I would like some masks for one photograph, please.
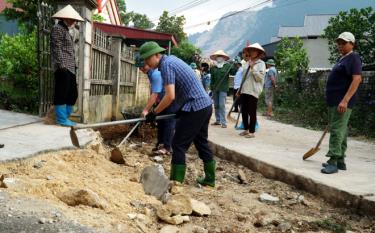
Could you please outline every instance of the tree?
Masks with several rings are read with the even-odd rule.
[[[92,20],[98,22],[104,22],[105,20],[106,19],[102,16],[98,14],[93,14],[92,16]]]
[[[167,11],[164,11],[162,15],[160,16],[158,26],[157,24],[156,31],[173,34],[178,42],[185,40],[187,37],[183,29],[183,27],[185,23],[185,17],[183,16],[169,16]]]
[[[329,25],[327,27],[324,32],[324,36],[328,39],[330,54],[330,60],[332,63],[336,62],[339,56],[335,40],[341,32],[347,31],[353,33],[356,39],[355,48],[361,55],[363,59],[364,63],[373,63],[375,55],[375,13],[371,7],[367,7],[369,8],[357,9],[353,8],[346,12],[340,12],[336,17],[332,17],[329,21]]]
[[[4,13],[5,17],[9,20],[16,20],[21,24],[25,25],[26,29],[29,33],[33,31],[35,27],[38,23],[37,12],[38,9],[37,0],[27,0],[29,1],[21,0],[7,0],[7,4],[8,3],[12,4],[12,8],[5,8]],[[44,2],[49,3],[53,0],[44,0]]]
[[[286,78],[295,78],[300,71],[307,71],[309,62],[306,49],[303,48],[303,41],[297,37],[292,38],[283,38],[279,44],[278,43],[277,49],[275,53],[275,57],[278,69],[283,72]]]
[[[123,15],[122,20],[124,24],[129,26],[130,22],[133,22],[135,28],[146,29],[150,29],[154,27],[155,26],[152,22],[145,14],[141,14],[131,11],[132,12],[128,12]]]
[[[188,64],[191,64],[189,63],[193,62],[193,58],[196,52],[201,53],[201,50],[190,43],[186,40],[180,42],[178,47],[173,47],[170,53],[178,57],[183,60]]]

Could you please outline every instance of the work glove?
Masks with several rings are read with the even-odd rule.
[[[147,114],[145,118],[146,118],[145,122],[148,123],[155,123],[157,114],[152,110],[153,111],[151,111]]]

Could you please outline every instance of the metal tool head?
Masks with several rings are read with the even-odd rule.
[[[115,163],[120,164],[125,164],[125,161],[121,152],[119,148],[117,147],[116,147],[111,151],[111,155],[110,160]]]
[[[305,160],[310,157],[316,153],[321,149],[319,148],[314,147],[316,148],[312,148],[307,152],[303,155],[303,160]]]
[[[80,148],[80,146],[79,141],[74,128],[72,127],[71,126],[70,133],[70,138],[72,143],[75,147]]]

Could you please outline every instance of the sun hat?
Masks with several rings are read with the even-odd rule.
[[[244,50],[256,49],[260,51],[264,54],[266,53],[263,47],[258,43],[253,43],[255,44],[252,44],[248,46],[243,49]]]
[[[219,50],[215,52],[210,56],[210,59],[215,60],[217,60],[215,59],[219,56],[221,56],[225,58],[225,60],[229,60],[230,58],[223,50]]]
[[[84,20],[79,14],[71,5],[68,5],[66,6],[57,12],[52,16],[52,18],[65,19],[72,19],[74,20],[83,22]]]
[[[353,44],[355,43],[355,39],[354,35],[350,32],[345,32],[341,33],[337,38],[336,41],[340,39],[345,41],[348,42],[352,42]]]
[[[196,63],[192,62],[190,65],[191,68],[193,69],[197,69],[197,67]]]
[[[153,41],[150,41],[145,43],[140,47],[140,57],[143,59],[145,59],[155,54],[160,53],[166,50],[158,45],[159,44]]]
[[[145,66],[144,59],[141,58],[140,54],[136,54],[135,59],[135,66],[139,68],[143,68]]]
[[[275,61],[272,59],[268,59],[266,62],[266,64],[275,66]]]

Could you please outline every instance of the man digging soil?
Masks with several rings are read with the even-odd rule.
[[[202,185],[215,186],[215,167],[216,163],[207,142],[208,132],[208,126],[212,112],[211,100],[193,71],[187,64],[180,59],[174,56],[168,56],[160,54],[166,50],[160,47],[156,42],[146,42],[140,48],[140,55],[147,65],[154,69],[159,67],[162,77],[166,93],[157,107],[146,115],[147,122],[151,122],[155,121],[156,115],[160,113],[175,101],[176,109],[180,109],[178,112],[179,118],[176,123],[175,134],[172,143],[172,159],[170,179],[183,183],[185,178],[186,168],[185,154],[193,141],[198,152],[199,156],[204,162],[204,167],[205,177],[196,180]]]

